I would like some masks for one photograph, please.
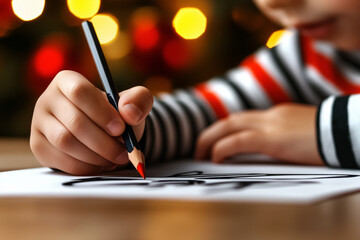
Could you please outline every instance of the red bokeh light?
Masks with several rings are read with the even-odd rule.
[[[0,0],[0,20],[2,24],[4,21],[7,23],[14,20],[12,19],[16,16],[13,13],[11,4],[11,0]]]
[[[189,61],[189,52],[188,48],[184,42],[180,40],[176,39],[174,39],[169,41],[164,45],[163,52],[163,56],[166,63],[170,66],[174,68],[182,68],[186,66]]]
[[[34,62],[34,69],[37,74],[42,77],[47,78],[51,78],[55,76],[60,70],[64,68],[65,58],[65,54],[62,49],[58,46],[54,45],[46,45],[42,47],[36,52],[36,53],[33,60]]]
[[[13,12],[11,4],[11,0],[0,0],[0,37],[6,35],[8,31],[9,30],[15,27],[17,20],[17,19],[14,13]]]
[[[27,64],[27,80],[29,89],[35,96],[39,96],[48,86],[59,71],[66,70],[71,70],[79,72],[92,82],[95,82],[96,68],[92,59],[88,46],[82,44],[82,42],[75,41],[71,36],[63,33],[54,33],[56,34],[50,35],[43,40],[34,51]]]
[[[143,23],[137,25],[133,33],[134,42],[136,47],[141,50],[149,50],[155,47],[159,40],[160,36],[159,31],[156,26],[151,22],[141,22]]]

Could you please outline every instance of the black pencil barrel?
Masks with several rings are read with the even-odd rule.
[[[93,57],[102,83],[106,93],[109,101],[118,112],[118,105],[119,97],[118,92],[114,83],[107,63],[104,55],[99,41],[96,35],[96,33],[92,23],[88,21],[84,21],[82,24],[82,27],[85,34],[91,53]],[[134,148],[134,147],[140,150],[139,144],[131,127],[127,123],[122,137],[125,143],[127,151],[130,153]]]

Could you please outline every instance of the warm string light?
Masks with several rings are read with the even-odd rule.
[[[118,32],[119,28],[119,26],[115,17],[109,14],[96,14],[91,20],[94,26],[97,35],[101,44],[105,44],[109,43],[114,40]]]
[[[179,35],[185,39],[196,39],[198,38],[205,32],[207,23],[207,19],[203,13],[197,8],[193,8],[190,7],[186,8],[181,8],[176,14],[173,20],[173,26],[175,30]]]
[[[12,7],[14,12],[17,17],[24,21],[30,21],[35,19],[39,17],[42,13],[44,9],[45,5],[45,0],[12,0]]]
[[[132,43],[128,33],[127,33],[123,31],[121,32],[119,31],[114,40],[102,46],[104,53],[108,59],[113,59],[111,60],[119,59],[125,56],[131,51],[132,47]]]
[[[83,19],[88,19],[92,17],[96,14],[97,14],[100,8],[101,2],[100,0],[67,0],[67,3],[69,10],[72,14],[78,18]]]

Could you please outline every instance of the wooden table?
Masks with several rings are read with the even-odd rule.
[[[205,203],[201,202],[140,200],[132,201],[128,200],[29,198],[0,198],[0,239],[89,239],[197,239],[204,239],[208,240],[217,239],[260,239],[294,239],[337,240],[360,239],[360,194],[354,194],[311,205],[279,204],[237,203]],[[2,139],[0,143],[0,170],[6,170],[39,166],[35,159],[32,155],[26,140]]]

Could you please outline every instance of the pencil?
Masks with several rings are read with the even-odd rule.
[[[89,21],[85,21],[82,23],[82,27],[95,63],[108,99],[112,106],[118,111],[118,105],[119,97],[118,92],[114,83],[111,76],[110,71],[108,66],[99,41],[92,23]],[[144,156],[141,150],[138,142],[133,131],[132,127],[126,124],[125,129],[122,135],[128,154],[129,159],[142,177],[145,179],[145,163]]]

